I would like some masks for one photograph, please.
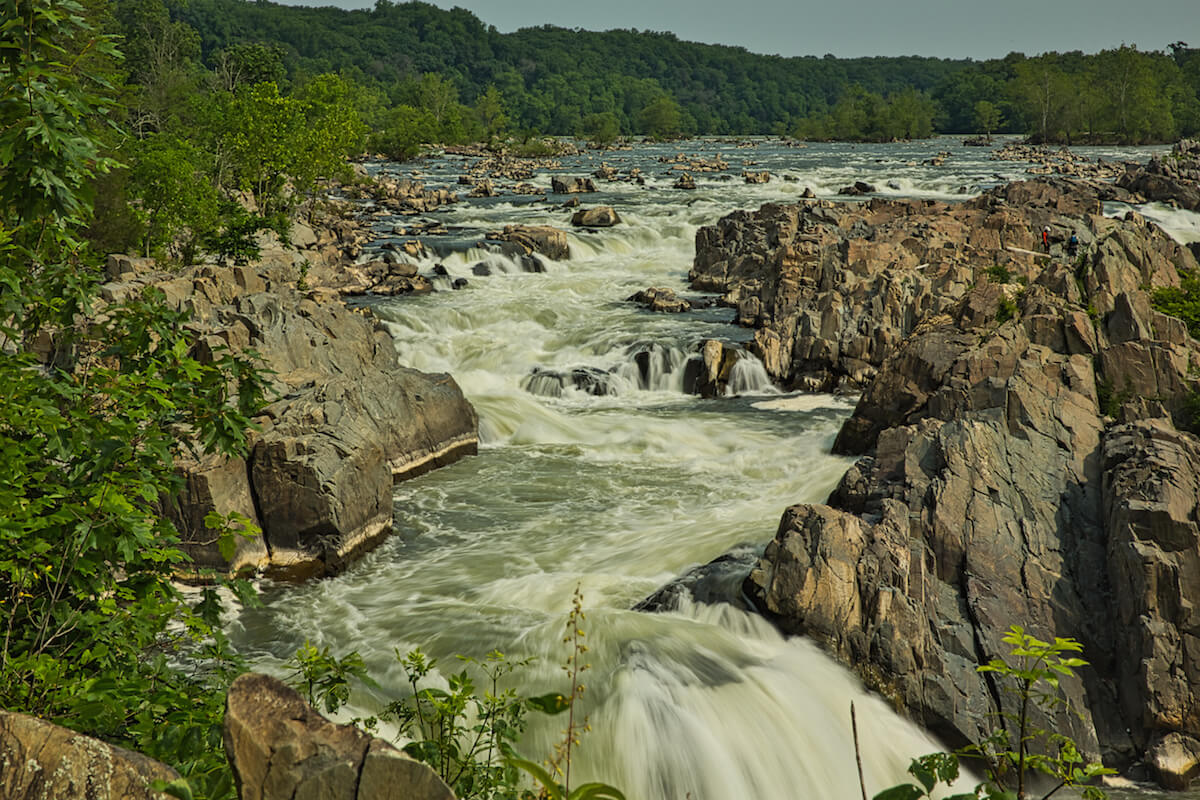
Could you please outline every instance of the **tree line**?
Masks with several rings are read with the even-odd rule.
[[[841,59],[829,55],[786,58],[752,53],[742,48],[686,42],[667,32],[624,30],[597,32],[541,26],[503,34],[462,8],[447,11],[427,3],[378,0],[373,9],[349,11],[236,0],[168,0],[172,17],[196,32],[201,60],[214,65],[231,46],[262,45],[277,54],[287,82],[302,83],[312,74],[335,73],[372,93],[390,112],[367,122],[379,130],[391,129],[392,144],[419,139],[445,141],[483,134],[633,136],[776,134],[816,139],[889,140],[948,133],[1023,133],[1039,141],[1135,143],[1169,141],[1200,132],[1200,52],[1179,41],[1158,52],[1124,46],[1094,54],[1067,52],[977,61],[908,56]],[[492,107],[487,124],[479,122],[481,103]],[[434,92],[420,86],[432,74],[439,83]]]

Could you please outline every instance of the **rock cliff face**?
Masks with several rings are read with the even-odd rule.
[[[259,268],[203,266],[173,274],[155,273],[148,264],[116,263],[110,271],[115,280],[103,289],[106,298],[124,297],[152,285],[164,292],[170,305],[192,310],[198,355],[256,350],[269,370],[275,398],[264,410],[247,459],[182,460],[187,487],[168,508],[197,567],[233,570],[261,570],[279,577],[302,578],[339,572],[351,558],[378,542],[392,531],[392,484],[477,451],[477,416],[450,375],[427,375],[398,365],[393,339],[366,314],[347,308],[332,289],[297,290],[298,273],[291,264],[268,260]],[[203,518],[211,511],[241,513],[263,529],[261,538],[240,540],[232,560],[223,559]]]
[[[1144,762],[1165,785],[1182,784],[1200,768],[1200,722],[1193,608],[1200,599],[1200,440],[1181,429],[1196,424],[1187,400],[1200,372],[1200,348],[1180,321],[1155,312],[1143,287],[1178,283],[1177,270],[1196,270],[1194,255],[1136,216],[1117,221],[1090,214],[1099,193],[1094,186],[1039,182],[1012,185],[957,207],[877,201],[843,210],[816,203],[736,215],[699,234],[695,282],[723,290],[755,333],[771,372],[794,385],[822,388],[864,382],[867,388],[834,449],[861,456],[825,505],[793,506],[745,584],[747,594],[785,630],[814,637],[920,722],[954,746],[979,739],[1013,700],[974,665],[1008,654],[1000,638],[1013,623],[1040,637],[1069,636],[1082,640],[1090,666],[1062,687],[1080,717],[1064,711],[1042,721],[1121,769]],[[1079,258],[1033,253],[1032,233],[1049,224],[1059,240],[1072,231],[1083,244]]]

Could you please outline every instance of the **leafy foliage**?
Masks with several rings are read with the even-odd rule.
[[[1155,289],[1152,295],[1152,305],[1161,312],[1181,319],[1187,325],[1189,333],[1193,338],[1200,338],[1200,277],[1194,272],[1181,273],[1181,285],[1177,287],[1162,287]]]
[[[173,463],[182,447],[210,453],[241,453],[249,420],[261,404],[264,388],[253,363],[224,353],[203,361],[193,355],[187,315],[169,307],[160,293],[150,292],[99,311],[96,290],[100,270],[79,236],[92,212],[88,184],[114,164],[103,156],[99,132],[110,126],[106,79],[118,56],[111,40],[90,25],[85,8],[70,0],[8,1],[0,30],[0,148],[6,166],[0,176],[0,468],[7,477],[0,491],[0,599],[4,612],[0,665],[0,705],[51,719],[173,763],[201,797],[229,797],[234,793],[222,752],[220,727],[224,688],[241,665],[214,624],[221,608],[214,588],[204,591],[196,607],[171,582],[184,561],[174,529],[161,512],[160,501],[181,488]]]
[[[1002,679],[1001,688],[1016,698],[1019,711],[1002,713],[1003,723],[984,741],[968,747],[959,754],[935,753],[914,760],[908,770],[920,784],[900,784],[875,795],[874,800],[916,800],[932,796],[938,783],[952,786],[959,776],[959,755],[981,760],[988,778],[971,792],[951,795],[944,800],[1023,800],[1027,797],[1029,773],[1034,772],[1047,776],[1055,785],[1041,797],[1045,800],[1065,786],[1080,787],[1085,800],[1103,800],[1106,794],[1093,783],[1098,777],[1116,772],[1096,762],[1086,762],[1073,740],[1062,734],[1032,727],[1029,714],[1035,706],[1048,710],[1064,706],[1066,702],[1059,690],[1060,679],[1074,676],[1076,669],[1087,665],[1086,661],[1071,654],[1081,652],[1083,646],[1074,639],[1056,637],[1052,643],[1027,635],[1020,626],[1013,625],[1002,640],[1011,647],[1009,659],[995,659],[976,668],[979,672],[992,674]]]

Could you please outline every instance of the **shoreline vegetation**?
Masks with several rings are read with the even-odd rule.
[[[1023,135],[1040,142],[1160,142],[1200,132],[1200,51],[1178,44],[1161,53],[1126,47],[1094,55],[1056,54],[981,62],[928,59],[780,59],[733,48],[688,44],[662,33],[566,31],[548,27],[501,35],[464,10],[379,0],[372,11],[352,12],[216,0],[7,0],[0,44],[0,384],[6,393],[0,423],[0,464],[11,479],[0,495],[0,594],[6,617],[0,656],[0,706],[41,717],[168,762],[183,776],[168,788],[178,797],[229,798],[236,790],[223,751],[224,693],[246,665],[220,632],[224,593],[211,586],[186,596],[173,581],[188,564],[162,502],[184,489],[183,460],[244,459],[268,422],[261,412],[283,387],[251,348],[235,346],[233,328],[196,342],[195,300],[152,287],[119,297],[101,292],[107,275],[105,255],[132,252],[178,273],[197,264],[237,283],[237,296],[282,283],[302,303],[337,299],[337,290],[309,287],[308,261],[245,271],[263,256],[266,239],[291,247],[298,225],[337,216],[320,189],[330,181],[358,182],[348,159],[368,151],[408,159],[434,141],[450,146],[479,141],[529,157],[554,155],[541,134],[575,135],[601,147],[631,136],[764,134],[869,141],[924,137],[945,129]],[[259,528],[243,514],[206,516],[211,546],[227,561]],[[333,222],[308,244],[348,263],[358,245]],[[1194,272],[1164,300],[1194,309]],[[231,580],[225,586],[243,602],[254,602],[247,583]],[[396,202],[438,204],[416,190]]]

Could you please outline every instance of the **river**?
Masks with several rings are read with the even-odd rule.
[[[453,374],[480,414],[480,454],[395,487],[395,536],[339,577],[300,586],[263,585],[264,608],[242,611],[228,626],[233,642],[260,670],[284,674],[284,661],[306,640],[339,654],[357,649],[382,688],[358,693],[348,713],[368,713],[406,688],[393,653],[418,647],[458,671],[455,654],[481,657],[491,649],[535,661],[519,674],[517,689],[533,694],[565,689],[563,632],[574,589],[583,591],[591,668],[582,704],[592,723],[572,764],[576,780],[602,780],[622,788],[630,800],[715,800],[729,798],[846,798],[859,796],[848,706],[856,702],[869,793],[901,781],[909,759],[939,747],[805,639],[786,639],[737,603],[693,604],[663,614],[631,611],[633,605],[689,568],[738,547],[760,548],[770,539],[787,504],[823,501],[850,462],[828,453],[836,432],[853,407],[853,398],[779,395],[750,360],[741,366],[736,396],[707,400],[682,393],[682,365],[703,339],[745,340],[728,309],[655,316],[624,300],[649,285],[685,289],[697,229],[735,209],[793,200],[807,187],[824,197],[859,179],[875,184],[884,195],[963,199],[1001,181],[1025,177],[1025,164],[987,160],[988,151],[944,139],[909,144],[784,146],[760,140],[753,148],[713,141],[676,143],[563,159],[561,175],[589,175],[604,160],[621,171],[638,166],[647,184],[597,182],[600,193],[580,196],[583,205],[612,204],[624,222],[607,230],[569,233],[572,258],[531,274],[502,256],[475,249],[444,252],[422,264],[425,273],[437,262],[469,285],[420,297],[380,300],[371,306],[395,336],[401,364]],[[513,222],[568,227],[563,195],[542,199],[511,196],[465,201],[428,216],[452,231],[425,241],[443,249]],[[678,152],[726,158],[727,174],[696,174],[696,191],[674,190],[666,158]],[[549,755],[563,723],[535,717],[520,749],[535,760]],[[426,184],[452,186],[468,160],[447,155],[418,164]],[[1152,207],[1146,214],[1169,223],[1181,239],[1200,239],[1197,217]],[[611,393],[595,395],[552,376],[602,375]],[[1152,150],[1087,150],[1087,155],[1143,161]],[[745,184],[742,168],[773,174],[768,184]],[[414,220],[399,217],[378,220],[381,233]],[[938,151],[951,151],[944,167],[926,164]],[[375,164],[371,169],[398,173],[401,165]],[[549,189],[550,172],[532,181]]]

